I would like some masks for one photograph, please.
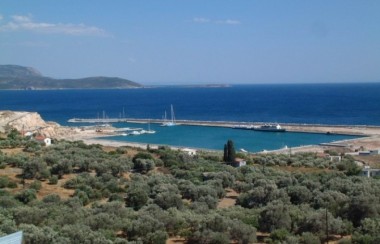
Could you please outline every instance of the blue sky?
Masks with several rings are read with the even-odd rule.
[[[152,84],[281,83],[380,82],[380,1],[376,0],[355,1],[347,0],[260,0],[160,0],[111,0],[68,0],[62,1],[40,0],[0,0],[0,64],[15,64],[34,67],[47,76],[58,78],[77,78],[91,76],[117,76],[145,84]]]

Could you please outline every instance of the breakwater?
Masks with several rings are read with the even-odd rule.
[[[281,123],[281,126],[290,132],[318,133],[350,135],[370,136],[371,135],[380,135],[380,126],[358,125],[335,125],[295,123]],[[73,118],[68,120],[68,122],[73,123],[134,123],[146,123],[161,124],[166,121],[162,119],[140,118]],[[230,128],[242,126],[260,126],[266,124],[272,124],[269,122],[247,122],[225,121],[213,121],[191,120],[176,120],[176,123],[180,125],[200,126],[223,127]]]

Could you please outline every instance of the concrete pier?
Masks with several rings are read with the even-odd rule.
[[[348,135],[367,136],[380,135],[380,126],[354,125],[334,125],[312,124],[283,123],[282,123],[281,122],[281,126],[287,130],[285,131],[292,132],[316,133],[337,134]],[[271,122],[245,122],[223,121],[212,121],[190,120],[176,120],[176,124],[183,125],[204,126],[223,127],[230,128],[242,126],[260,126]],[[75,123],[144,123],[154,123],[161,124],[165,122],[163,119],[156,119],[128,118],[95,118],[91,119],[79,118],[75,118],[68,120],[68,122]]]

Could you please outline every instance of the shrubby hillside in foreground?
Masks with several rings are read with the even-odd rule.
[[[358,169],[351,158],[346,158],[338,164],[319,158],[314,154],[237,156],[247,158],[248,166],[234,168],[222,163],[222,154],[202,152],[195,157],[164,147],[154,150],[144,150],[129,148],[104,148],[99,145],[86,145],[81,142],[56,141],[48,148],[33,140],[22,138],[15,130],[0,138],[0,236],[23,229],[26,243],[165,243],[169,238],[188,243],[254,243],[259,241],[269,243],[323,243],[327,238],[343,243],[380,243],[380,180],[356,176]]]

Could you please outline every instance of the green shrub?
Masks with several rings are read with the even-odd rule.
[[[27,189],[19,193],[14,197],[21,202],[22,202],[26,204],[36,199],[36,191],[33,189]]]
[[[8,186],[9,182],[9,178],[6,176],[1,176],[0,179],[0,188],[4,188]]]
[[[289,236],[289,232],[285,229],[279,229],[272,231],[272,233],[270,234],[270,238],[275,241],[282,241],[287,240],[285,239]]]
[[[10,188],[17,188],[18,184],[16,182],[12,181],[9,182],[7,187]]]
[[[37,191],[37,192],[41,189],[42,185],[41,187],[41,182],[37,180],[36,180],[32,182],[30,186],[30,189],[33,189]]]
[[[58,176],[54,175],[50,177],[49,180],[49,184],[56,185],[58,182]]]

